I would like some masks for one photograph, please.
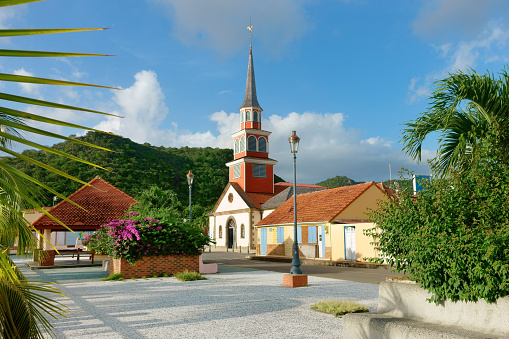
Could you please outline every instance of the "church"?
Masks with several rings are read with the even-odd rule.
[[[277,201],[281,204],[288,199],[272,199],[279,195],[289,197],[288,189],[293,190],[290,183],[274,183],[274,167],[278,162],[269,157],[269,137],[271,132],[262,129],[262,109],[257,99],[252,49],[250,44],[245,96],[240,109],[240,130],[232,134],[234,155],[234,160],[225,164],[229,169],[229,181],[213,209],[208,215],[209,219],[209,234],[214,241],[216,247],[238,250],[248,252],[255,252],[258,240],[255,225],[278,206],[273,203],[264,207],[264,203],[271,199],[271,202]],[[297,192],[324,189],[324,187],[313,185],[297,184]]]

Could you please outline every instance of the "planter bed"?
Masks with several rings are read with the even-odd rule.
[[[185,270],[199,272],[199,256],[195,255],[177,256],[169,255],[167,256],[151,256],[143,257],[137,261],[134,265],[129,264],[125,258],[110,258],[110,266],[109,271],[110,275],[118,273],[121,274],[124,279],[135,278],[158,276],[165,274],[171,275],[175,273],[185,271]]]

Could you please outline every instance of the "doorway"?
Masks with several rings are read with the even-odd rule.
[[[230,219],[228,222],[228,248],[230,249],[234,248],[235,233],[236,224],[234,219]]]
[[[325,258],[325,226],[318,226],[318,254],[319,258]]]
[[[345,226],[344,234],[345,238],[345,260],[350,260],[355,261],[357,260],[356,253],[356,241],[355,226]]]

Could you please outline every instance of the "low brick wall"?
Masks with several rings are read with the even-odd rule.
[[[137,261],[134,265],[129,264],[125,258],[110,258],[110,274],[120,273],[124,279],[135,278],[158,276],[162,275],[164,273],[171,275],[175,273],[185,271],[185,270],[199,272],[199,255],[173,256],[169,256],[155,256],[143,257]]]
[[[53,250],[40,250],[39,252],[39,256],[38,261],[40,266],[52,266],[54,265],[55,255],[55,251]]]
[[[285,244],[283,243],[279,244],[268,244],[267,247],[267,255],[273,255],[280,256],[284,256],[285,252]]]

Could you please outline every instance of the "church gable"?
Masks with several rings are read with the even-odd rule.
[[[250,206],[249,202],[246,202],[244,198],[240,193],[234,186],[236,185],[228,184],[219,201],[216,208],[212,213],[217,213],[249,209],[253,206]]]

